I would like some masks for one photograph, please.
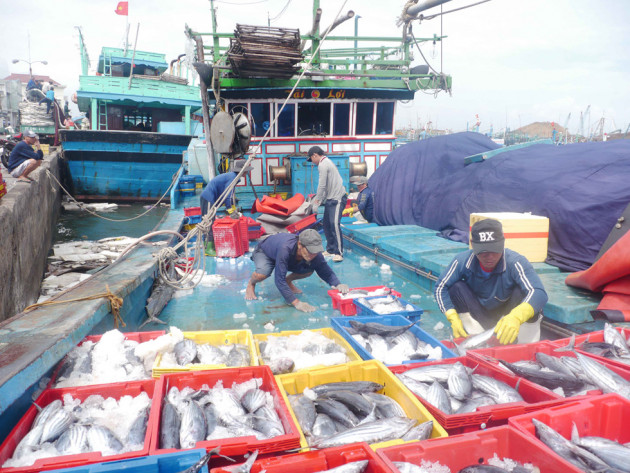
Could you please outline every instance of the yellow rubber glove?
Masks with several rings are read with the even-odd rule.
[[[346,216],[353,217],[354,209],[352,208],[346,208],[348,209],[344,209],[342,213],[342,216]]]
[[[468,337],[468,333],[464,329],[462,322],[456,310],[454,309],[450,309],[446,311],[445,315],[447,319],[450,323],[452,328],[454,338]]]
[[[510,313],[501,318],[495,327],[494,331],[498,340],[502,344],[511,344],[517,339],[521,325],[534,316],[534,309],[529,303],[522,303],[514,308]]]
[[[227,212],[229,216],[230,215],[235,212],[236,212],[237,209],[235,205],[233,205],[229,208],[227,208]]]

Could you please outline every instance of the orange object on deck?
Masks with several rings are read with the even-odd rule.
[[[277,198],[267,196],[263,196],[262,201],[256,200],[252,208],[252,212],[256,212],[268,214],[286,216],[290,215],[304,203],[305,199],[302,194],[297,194],[290,198],[291,199],[284,200]]]

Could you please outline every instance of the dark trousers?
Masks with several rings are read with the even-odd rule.
[[[495,309],[489,310],[482,306],[477,296],[464,281],[459,281],[449,288],[449,295],[454,305],[455,309],[458,313],[463,313],[467,312],[487,330],[495,326],[499,319],[510,312],[512,309],[521,303],[525,295],[518,285],[512,293],[510,298],[502,305]]]
[[[343,240],[340,226],[340,222],[347,200],[347,196],[345,195],[339,200],[326,199],[323,220],[324,233],[326,238],[326,251],[331,254],[343,255]]]

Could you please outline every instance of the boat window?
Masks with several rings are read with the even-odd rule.
[[[127,109],[124,113],[122,123],[123,130],[138,131],[152,131],[153,121],[151,112],[136,110],[138,109]]]
[[[282,112],[278,117],[277,124],[278,132],[277,136],[295,136],[295,104],[286,104]],[[279,111],[282,105],[278,104],[278,109]]]
[[[394,106],[394,102],[380,102],[377,104],[376,121],[376,129],[375,134],[379,135],[384,134],[393,134]]]
[[[356,105],[356,135],[373,135],[373,126],[374,104],[373,102],[358,102]]]
[[[251,112],[254,128],[252,136],[263,137],[270,125],[270,103],[251,103]]]
[[[350,134],[350,103],[340,103],[334,104],[333,131],[333,135],[337,136]]]
[[[228,109],[229,113],[243,113],[248,116],[248,104],[246,103],[231,103],[228,105]]]
[[[330,119],[331,103],[298,103],[298,135],[304,136],[307,135],[316,135],[325,136],[330,134]]]

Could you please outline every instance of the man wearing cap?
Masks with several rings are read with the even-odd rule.
[[[325,155],[321,147],[314,146],[309,149],[307,162],[308,160],[318,166],[319,178],[317,193],[313,200],[312,207],[315,210],[322,202],[325,207],[323,219],[324,234],[326,235],[327,246],[324,256],[333,255],[333,262],[339,262],[343,260],[343,242],[340,225],[343,210],[345,207],[347,200],[346,190],[339,172],[336,165]]]
[[[41,148],[38,135],[31,130],[24,131],[24,139],[17,144],[9,156],[8,169],[12,176],[18,178],[18,181],[29,183],[34,180],[28,176],[41,165],[43,158],[43,152]],[[32,148],[33,144],[37,149],[36,153]]]
[[[200,204],[202,215],[206,215],[209,210],[232,182],[233,182],[237,175],[244,167],[246,160],[243,159],[234,161],[233,169],[232,171],[218,175],[211,180],[205,188],[200,197]],[[233,189],[224,201],[225,206],[229,214],[232,214],[236,209],[234,201],[234,193]],[[248,166],[245,171],[250,171],[253,166]]]
[[[317,308],[307,303],[299,300],[295,295],[303,292],[293,284],[293,281],[309,277],[315,271],[321,279],[340,292],[344,294],[350,291],[348,285],[342,284],[323,256],[322,238],[316,230],[312,229],[303,230],[299,235],[287,233],[280,233],[271,235],[258,244],[251,257],[255,264],[255,269],[251,276],[247,286],[245,298],[250,301],[256,299],[255,287],[257,283],[262,282],[274,272],[276,286],[288,304],[303,312],[313,312]]]
[[[501,344],[513,343],[517,338],[522,325],[541,312],[548,298],[542,283],[529,261],[517,252],[504,248],[505,240],[501,223],[493,219],[485,219],[476,222],[472,227],[470,236],[472,249],[458,254],[437,281],[434,295],[439,307],[450,323],[455,337],[468,337],[467,330],[478,332],[494,327],[497,338]],[[538,328],[541,318],[540,314],[532,323]]]
[[[361,215],[369,222],[373,222],[374,191],[368,187],[368,178],[364,176],[353,176],[350,180],[351,183],[357,185],[357,189],[360,191],[357,199],[357,203],[353,204],[355,211],[360,211]]]

